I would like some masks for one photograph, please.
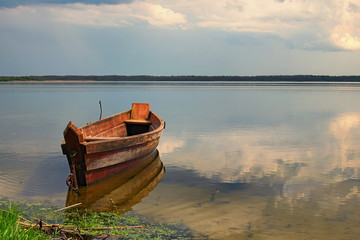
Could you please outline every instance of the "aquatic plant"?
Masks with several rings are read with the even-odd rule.
[[[182,222],[172,223],[161,223],[154,221],[132,212],[121,215],[114,212],[95,212],[88,210],[82,211],[71,209],[57,209],[48,202],[42,203],[12,202],[7,199],[1,199],[0,204],[0,239],[49,239],[53,238],[58,239],[89,239],[96,236],[112,236],[112,239],[193,239],[192,233]]]

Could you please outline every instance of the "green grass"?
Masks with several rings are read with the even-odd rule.
[[[120,239],[194,239],[191,230],[181,222],[171,223],[160,223],[144,217],[133,212],[129,212],[122,215],[110,212],[95,212],[87,210],[81,211],[74,209],[68,209],[64,211],[55,212],[53,211],[59,209],[52,206],[50,202],[38,203],[16,202],[12,202],[7,199],[0,199],[0,240],[15,239],[54,239],[65,235],[72,239],[90,238],[95,236],[108,235],[115,236]],[[39,230],[39,223],[41,219],[42,225],[42,230]],[[24,227],[25,224],[29,225]]]
[[[25,240],[30,240],[35,239],[33,240],[51,239],[46,234],[38,230],[31,228],[25,228],[19,225],[18,219],[21,214],[21,210],[19,209],[17,205],[10,202],[8,205],[7,209],[0,209],[0,240],[14,240],[18,239]]]
[[[98,213],[90,211],[78,212],[80,211],[74,211],[67,214],[67,218],[64,221],[65,225],[75,225],[80,228],[81,234],[88,235],[102,235],[107,234],[119,236],[122,239],[194,239],[189,229],[181,222],[175,223],[159,223],[155,221],[152,221],[144,217],[131,212],[129,212],[123,215],[119,215],[115,213],[103,212]],[[113,229],[106,230],[86,229],[82,228],[94,228],[105,227],[113,227]],[[124,228],[117,228],[122,227]]]

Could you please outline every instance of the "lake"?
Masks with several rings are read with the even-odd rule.
[[[68,199],[68,189],[64,181],[69,173],[66,157],[62,154],[60,146],[64,129],[70,120],[78,126],[100,119],[99,101],[102,101],[103,117],[130,109],[133,102],[147,102],[151,104],[151,109],[166,121],[166,128],[158,146],[159,156],[166,170],[152,187],[129,207],[133,211],[160,221],[182,222],[194,231],[197,236],[207,236],[212,239],[357,239],[360,233],[360,113],[360,84],[356,83],[215,82],[50,82],[16,83],[0,83],[0,194],[17,200],[40,201],[50,200],[63,207]]]

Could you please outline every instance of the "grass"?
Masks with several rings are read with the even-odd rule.
[[[35,240],[50,239],[46,234],[38,230],[31,228],[23,228],[19,223],[20,210],[17,205],[10,202],[6,210],[4,209],[0,209],[0,239],[5,240],[13,240],[17,239],[30,240],[34,239]]]
[[[39,203],[13,202],[6,199],[0,199],[0,240],[15,239],[69,239],[90,239],[96,236],[112,236],[112,239],[193,239],[194,237],[189,229],[182,222],[172,223],[160,223],[144,217],[133,212],[129,212],[122,215],[109,212],[95,212],[87,210],[83,211],[67,209],[66,211],[53,212],[58,209],[52,206],[50,202]]]
[[[98,213],[90,211],[78,212],[80,211],[72,211],[63,222],[67,225],[76,225],[80,230],[81,234],[86,235],[102,235],[106,234],[119,236],[123,239],[191,239],[193,238],[190,231],[181,222],[169,224],[159,223],[148,219],[144,217],[131,212],[121,215],[114,213],[102,212]],[[109,227],[109,229],[100,229],[98,228]]]

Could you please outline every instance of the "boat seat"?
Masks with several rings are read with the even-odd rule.
[[[132,106],[131,114],[130,119],[143,120],[147,120],[149,117],[149,112],[150,104],[146,103],[133,103]]]
[[[130,136],[145,133],[149,131],[151,123],[152,122],[148,120],[150,112],[149,111],[150,105],[146,103],[133,103],[132,106],[131,114],[130,115],[130,119],[126,120],[124,120],[125,126],[126,124],[127,135]]]
[[[124,120],[124,123],[129,124],[145,125],[151,125],[151,121],[150,120],[136,119],[127,119],[129,120]]]

